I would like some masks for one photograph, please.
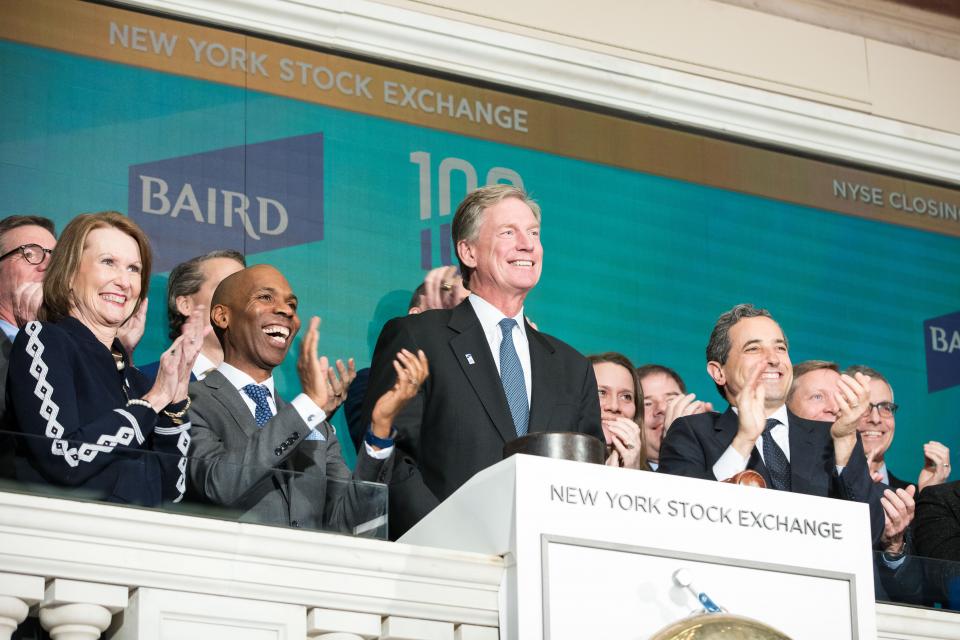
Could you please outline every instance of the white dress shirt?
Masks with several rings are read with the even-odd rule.
[[[197,356],[191,372],[197,380],[203,380],[209,371],[217,369],[217,366],[207,357],[201,352]],[[272,393],[272,387],[271,389],[271,395]]]
[[[489,346],[498,371],[500,371],[500,347],[503,337],[499,323],[505,316],[501,311],[477,295],[472,293],[468,298],[479,320]],[[512,318],[517,322],[512,331],[513,343],[523,371],[528,403],[530,408],[532,399],[532,375],[529,345],[524,317],[523,308]]]
[[[746,469],[749,459],[742,456],[731,444],[717,461],[712,469],[717,480],[725,480]],[[789,421],[786,405],[782,405],[772,414],[767,417],[779,420],[780,424],[771,428],[771,434],[775,442],[781,449],[789,462],[791,458],[790,454],[789,433]],[[763,446],[762,437],[755,442],[755,448],[763,460]],[[835,465],[838,474],[842,473],[844,466]],[[734,413],[738,414],[738,407],[732,407]]]
[[[12,343],[15,339],[20,329],[15,325],[8,322],[6,320],[0,319],[0,328],[10,341]]]
[[[276,416],[277,410],[275,395],[274,380],[272,376],[260,383],[244,372],[224,362],[217,369],[236,388],[253,416],[255,415],[256,403],[241,389],[248,384],[260,384],[266,387],[269,392],[267,400],[272,414]],[[301,393],[290,402],[311,431],[305,440],[325,440],[325,437],[317,428],[327,417],[323,409],[304,393]],[[364,445],[368,454],[375,459],[386,459],[392,454],[393,446],[376,450],[365,442]]]
[[[879,468],[879,473],[881,474],[882,478],[881,482],[889,486],[890,484],[890,479],[888,470],[884,461]]]
[[[725,480],[745,470],[749,461],[749,457],[744,458],[731,444],[713,466],[714,475],[719,480]],[[789,423],[786,405],[783,405],[767,418],[777,419],[781,423],[770,429],[774,441],[783,451],[789,463],[790,460],[789,429]],[[762,438],[757,438],[755,448],[763,460],[763,449]],[[738,407],[732,407],[734,413],[738,415]]]

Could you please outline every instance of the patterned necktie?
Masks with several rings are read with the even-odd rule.
[[[523,370],[513,342],[512,330],[517,324],[513,318],[505,318],[499,322],[503,337],[500,346],[500,376],[518,437],[526,435],[528,431],[529,410]]]
[[[256,407],[254,416],[258,428],[262,427],[273,415],[268,401],[269,391],[265,385],[249,384],[242,388],[243,392],[254,401]]]
[[[784,452],[774,440],[771,432],[772,428],[780,424],[779,420],[771,418],[766,420],[766,428],[762,434],[764,463],[770,474],[773,488],[778,490],[791,491],[791,481],[790,464]]]

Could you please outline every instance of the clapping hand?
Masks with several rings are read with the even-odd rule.
[[[16,326],[21,329],[27,324],[37,319],[38,312],[43,300],[43,293],[42,282],[27,282],[18,286],[14,292],[12,302],[12,312]]]
[[[308,328],[303,338],[297,363],[297,368],[303,392],[329,415],[344,401],[348,387],[356,375],[355,365],[352,358],[348,360],[348,368],[339,359],[336,364],[336,370],[330,367],[328,357],[318,355],[319,329],[321,319],[315,315],[310,321]]]
[[[139,343],[143,335],[145,330],[148,307],[148,299],[144,299],[142,303],[137,310],[119,329],[117,336],[127,353],[131,358],[135,348]]]
[[[753,368],[749,371],[745,385],[736,396],[735,400],[738,411],[738,431],[731,444],[746,460],[751,454],[752,450],[766,427],[766,390],[761,378],[763,371],[768,364],[764,361],[758,361]]]
[[[858,372],[852,377],[844,373],[837,382],[838,390],[833,394],[839,408],[839,414],[831,429],[831,435],[835,440],[844,438],[854,434],[858,423],[862,415],[870,409],[870,393],[869,388],[871,377]]]
[[[373,409],[371,419],[373,435],[379,438],[388,438],[391,434],[395,418],[417,393],[420,387],[429,375],[429,365],[426,355],[422,350],[418,350],[416,355],[405,349],[401,349],[393,363],[397,376],[396,384],[381,396],[377,401]]]
[[[889,489],[885,490],[881,500],[885,515],[885,524],[880,543],[884,546],[884,551],[895,554],[903,552],[906,529],[914,518],[915,507],[914,496],[917,488],[913,485],[909,485],[906,490],[902,489],[893,490]]]
[[[695,394],[691,393],[681,396],[677,396],[669,400],[667,404],[664,416],[664,436],[676,419],[680,417],[713,411],[713,406],[711,402],[697,401]]]
[[[944,483],[949,476],[950,470],[949,449],[941,443],[935,441],[931,441],[923,445],[925,462],[924,467],[919,474],[918,485],[920,491],[929,486],[940,484]]]
[[[161,356],[156,379],[152,388],[143,397],[158,413],[171,403],[180,402],[187,398],[192,367],[201,348],[204,336],[212,329],[206,316],[206,308],[199,304],[184,323],[181,334]]]
[[[427,274],[424,281],[423,310],[438,309],[449,309],[454,307],[462,301],[469,293],[463,285],[463,280],[455,266],[446,266],[433,269]]]
[[[606,465],[634,469],[639,469],[642,457],[642,436],[640,427],[634,421],[622,416],[617,416],[603,419],[604,430],[610,434],[613,450],[606,461]]]

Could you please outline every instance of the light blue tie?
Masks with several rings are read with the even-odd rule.
[[[254,416],[258,428],[262,427],[273,415],[267,399],[269,395],[269,390],[265,385],[249,384],[241,388],[255,403],[255,412]]]
[[[503,337],[500,346],[500,376],[518,437],[526,435],[528,431],[529,410],[523,370],[512,339],[512,330],[517,324],[513,318],[505,318],[499,322]]]

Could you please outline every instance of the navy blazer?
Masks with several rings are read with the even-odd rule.
[[[429,359],[430,374],[416,396],[396,419],[398,459],[390,489],[390,535],[394,540],[478,472],[500,461],[504,444],[518,437],[491,349],[470,301],[466,300],[452,310],[433,310],[390,320],[382,330],[375,351],[363,411],[363,424],[368,424],[375,402],[395,384],[394,357],[402,347],[414,352],[421,348]],[[592,366],[582,355],[565,343],[526,325],[531,360],[532,392],[528,431],[581,432],[602,439],[597,385]]]
[[[788,412],[791,479],[792,492],[864,502],[870,506],[871,529],[874,541],[879,540],[884,524],[884,515],[880,499],[882,493],[871,479],[866,459],[859,436],[848,463],[841,473],[837,474],[829,423],[806,420]],[[681,417],[670,426],[661,446],[659,472],[717,481],[711,468],[731,444],[738,430],[738,416],[729,408],[722,414],[714,412]],[[758,451],[754,447],[746,468],[757,471],[764,477],[768,486],[772,486],[770,475]]]
[[[17,336],[11,353],[7,382],[11,416],[24,437],[20,438],[16,468],[18,481],[79,489],[82,495],[108,501],[155,506],[166,500],[179,501],[185,490],[186,455],[190,441],[189,424],[175,425],[169,417],[157,414],[151,407],[128,402],[142,397],[151,387],[149,381],[131,365],[119,370],[111,353],[81,321],[68,317],[56,323],[30,322]],[[124,354],[124,364],[128,362],[120,341],[114,341],[114,350]]]

